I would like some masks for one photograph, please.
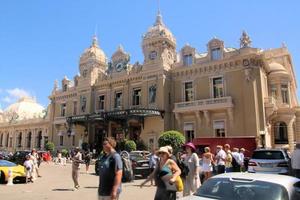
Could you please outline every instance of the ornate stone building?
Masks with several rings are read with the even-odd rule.
[[[34,148],[38,150],[44,150],[45,144],[49,141],[48,134],[50,122],[45,109],[40,105],[36,103],[35,99],[28,97],[23,97],[17,102],[13,104],[8,107],[2,112],[0,112],[0,151],[1,149],[13,152],[17,150],[30,150]]]
[[[207,52],[199,53],[189,45],[184,46],[180,51],[176,53],[176,40],[171,31],[164,24],[159,13],[155,22],[143,36],[142,43],[144,62],[132,64],[128,53],[120,46],[109,60],[98,44],[97,37],[93,38],[91,46],[84,51],[80,58],[79,65],[79,73],[71,81],[66,77],[62,80],[60,89],[56,81],[53,91],[49,97],[51,101],[50,110],[50,139],[60,148],[79,146],[83,142],[87,142],[95,148],[100,148],[103,137],[109,135],[120,139],[125,137],[136,140],[142,139],[150,147],[157,145],[157,139],[160,133],[166,130],[175,129],[180,130],[189,141],[198,138],[249,137],[256,138],[257,144],[269,147],[280,147],[288,145],[291,149],[297,139],[300,143],[300,115],[296,93],[297,86],[291,56],[285,46],[276,49],[266,50],[251,47],[251,39],[244,31],[240,40],[240,48],[227,48],[222,40],[214,38],[207,43]]]

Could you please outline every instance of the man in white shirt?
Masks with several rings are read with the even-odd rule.
[[[241,170],[242,163],[243,163],[241,159],[241,155],[238,151],[240,150],[237,148],[233,148],[232,153],[232,158],[233,156],[232,162],[233,172],[240,172]]]
[[[244,155],[245,149],[244,148],[240,148],[240,155],[242,163],[241,166],[241,170],[243,173],[246,169],[245,167],[244,160],[245,156]]]
[[[215,157],[215,158],[217,165],[217,174],[220,174],[225,172],[225,168],[226,152],[222,149],[224,148],[220,145],[218,145],[217,148],[217,153]]]
[[[300,143],[298,143],[296,144],[296,148],[293,152],[291,156],[291,163],[294,174],[295,177],[300,178]]]

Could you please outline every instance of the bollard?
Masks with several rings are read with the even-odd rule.
[[[13,177],[12,170],[10,167],[8,170],[8,177],[7,184],[5,185],[9,186],[13,185]]]

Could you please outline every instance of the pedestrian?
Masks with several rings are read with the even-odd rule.
[[[193,143],[192,142],[188,142],[188,143],[184,145],[186,152],[186,156],[184,162],[188,167],[189,169],[189,171],[184,181],[184,187],[183,196],[187,196],[191,195],[196,192],[196,191],[200,186],[201,185],[200,180],[200,175],[199,177],[200,170],[199,159],[197,154],[195,153],[196,149]]]
[[[232,157],[231,153],[230,146],[229,144],[225,144],[224,147],[224,151],[226,152],[225,167],[225,172],[232,172]]]
[[[121,184],[123,165],[121,157],[116,151],[115,149],[116,145],[116,143],[115,139],[111,137],[108,137],[103,139],[103,148],[104,154],[101,158],[99,162],[99,183],[98,194],[99,200],[115,200],[119,199],[119,196],[121,192]]]
[[[157,157],[155,149],[153,148],[151,153],[149,157],[149,165],[151,173],[153,172],[156,166],[158,159],[158,157]],[[151,185],[153,185],[153,179],[151,179]]]
[[[298,178],[300,178],[300,143],[297,143],[296,146],[295,150],[292,152],[291,157],[291,164],[294,176]]]
[[[231,156],[232,154],[232,171],[235,172],[241,172],[241,167],[243,163],[241,157],[241,155],[238,151],[240,150],[237,148],[233,148],[232,152]]]
[[[246,171],[245,161],[245,157],[244,152],[245,154],[245,149],[244,148],[240,148],[239,155],[240,153],[241,163],[242,161],[241,166],[241,171],[244,172]]]
[[[26,155],[25,159],[26,157],[26,159],[23,165],[24,165],[26,172],[26,183],[31,182],[33,182],[32,172],[33,170],[33,162],[30,155]]]
[[[84,157],[84,161],[86,166],[86,173],[88,173],[91,160],[91,156],[89,150],[85,151]]]
[[[170,159],[171,159],[175,161],[177,164],[177,159],[175,155],[173,154],[173,150],[172,146],[168,145],[166,146],[170,154]]]
[[[175,200],[176,198],[176,191],[172,191],[168,190],[168,186],[173,185],[174,185],[177,177],[180,176],[181,171],[180,170],[175,161],[171,159],[171,155],[169,152],[168,147],[164,146],[165,147],[160,147],[160,148],[157,152],[158,155],[160,159],[158,161],[155,169],[145,181],[141,183],[140,187],[142,188],[149,181],[154,178],[156,182],[157,189],[155,195],[154,200]]]
[[[214,160],[213,159],[213,155],[210,151],[210,148],[209,147],[205,147],[204,150],[205,153],[202,156],[202,170],[204,173],[204,181],[211,177],[212,175],[213,168],[213,164]]]
[[[80,151],[80,148],[78,147],[76,147],[74,151],[74,156],[72,158],[72,178],[74,183],[74,187],[77,189],[79,189],[80,185],[79,184],[79,175],[80,165],[83,161],[82,160],[82,155]]]
[[[217,174],[220,174],[225,172],[225,168],[226,152],[222,149],[224,148],[220,145],[217,145],[216,149],[217,148],[215,159],[217,166]]]
[[[39,155],[38,154],[36,150],[37,149],[32,149],[31,153],[30,155],[33,162],[33,171],[32,169],[34,176],[33,174],[34,179],[37,174],[37,177],[41,177],[40,172],[39,174],[38,159]]]

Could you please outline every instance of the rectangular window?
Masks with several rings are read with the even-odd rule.
[[[214,121],[213,124],[214,134],[215,132],[215,137],[225,137],[225,121],[223,120],[217,120],[219,121]]]
[[[105,108],[105,95],[102,95],[98,97],[98,110],[104,110]]]
[[[188,54],[190,55],[184,55],[183,58],[183,62],[184,66],[191,66],[193,63],[193,58],[192,54]]]
[[[218,78],[213,78],[213,97],[215,98],[219,98],[224,97],[223,79],[222,77],[216,77]]]
[[[215,48],[211,50],[211,59],[214,60],[220,60],[221,58],[221,49],[219,48]]]
[[[283,103],[288,104],[289,102],[288,86],[287,84],[283,84],[282,86],[281,84],[281,88],[282,100]]]
[[[66,114],[66,104],[64,103],[65,104],[61,104],[61,116],[65,116]]]
[[[193,99],[193,82],[185,82],[184,88],[185,92],[185,101],[192,101]]]
[[[277,99],[277,90],[276,85],[271,85],[271,96],[276,99]]]
[[[47,136],[44,136],[44,148],[46,144],[47,144],[49,140]]]
[[[194,123],[190,123],[190,122],[188,123],[184,123],[184,128],[185,138],[187,142],[193,142],[191,141],[195,138],[194,129]]]
[[[63,146],[64,141],[62,140],[64,139],[63,136],[60,136],[59,140],[60,138],[60,144],[59,142],[60,146]]]
[[[141,90],[139,87],[138,89],[134,89],[133,92],[133,98],[132,105],[135,106],[142,104],[141,103]]]
[[[115,108],[120,109],[122,105],[121,102],[122,104],[122,92],[117,92],[115,95]]]
[[[153,85],[149,87],[149,103],[155,103],[156,99],[156,85]]]
[[[77,101],[73,102],[73,115],[76,115],[77,113]]]

